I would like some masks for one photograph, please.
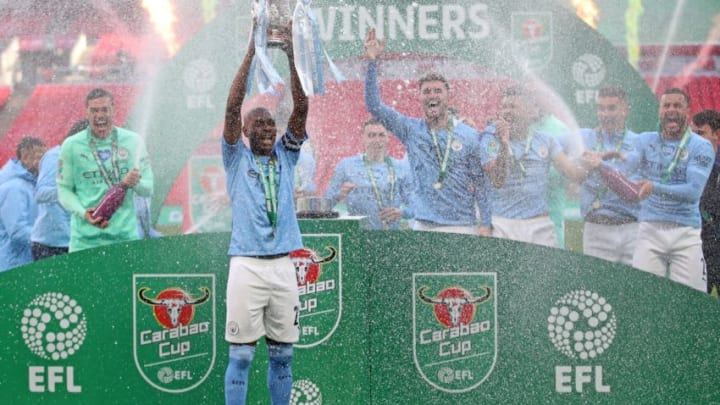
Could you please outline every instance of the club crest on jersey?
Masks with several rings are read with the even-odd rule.
[[[413,273],[413,290],[414,324],[413,343],[414,361],[416,368],[427,383],[437,389],[450,393],[462,393],[473,389],[483,383],[492,372],[497,356],[497,306],[496,273]]]
[[[325,341],[333,334],[339,323],[342,313],[342,279],[341,238],[340,234],[324,234],[320,235],[302,234],[304,248],[290,252],[290,257],[294,265],[299,296],[300,339],[296,346],[303,348],[313,347]]]
[[[487,143],[486,147],[486,151],[491,155],[497,155],[499,152],[499,143],[494,140],[492,140]]]
[[[661,147],[661,153],[664,155],[670,155],[674,154],[676,148],[672,145],[668,145],[662,144]]]
[[[180,393],[193,389],[202,383],[209,375],[215,361],[215,290],[215,276],[211,274],[195,274],[191,275],[171,274],[143,274],[133,276],[133,304],[134,312],[133,345],[136,368],[148,384],[161,391],[172,393]]]
[[[544,159],[545,158],[548,156],[549,152],[547,147],[543,146],[542,146],[538,148],[537,152],[538,156],[539,156]]]
[[[462,150],[463,149],[463,145],[461,141],[457,140],[453,140],[451,146],[454,152],[458,152]]]
[[[110,150],[107,149],[97,150],[97,154],[100,160],[100,161],[104,162],[108,160],[111,157],[112,153]]]

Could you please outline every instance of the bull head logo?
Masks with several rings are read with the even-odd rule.
[[[314,251],[306,248],[301,249],[291,252],[290,256],[295,268],[298,286],[306,285],[308,282],[313,283],[318,280],[321,272],[321,265],[334,260],[337,254],[337,250],[331,246],[327,246],[324,248],[330,252],[326,257],[319,257]]]
[[[143,287],[138,290],[138,299],[144,303],[153,307],[155,317],[160,324],[169,329],[175,328],[181,325],[185,326],[191,322],[194,314],[194,310],[193,306],[206,302],[210,296],[210,290],[206,287],[198,288],[204,293],[200,298],[191,298],[184,290],[176,288],[167,289],[163,291],[154,299],[146,297],[145,293],[150,289],[147,287]]]
[[[474,297],[467,291],[459,287],[453,287],[444,289],[435,297],[428,297],[425,293],[429,287],[425,286],[418,289],[418,294],[422,301],[434,305],[434,311],[438,321],[446,327],[455,327],[461,324],[469,324],[475,316],[475,305],[483,302],[489,299],[491,295],[491,289],[487,287],[482,287],[485,291],[485,295],[478,297]]]

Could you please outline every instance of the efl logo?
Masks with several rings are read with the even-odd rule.
[[[310,380],[306,379],[302,379],[293,382],[292,387],[290,403],[292,405],[322,405],[322,395],[320,390],[317,385]]]
[[[573,64],[571,69],[573,78],[581,87],[575,90],[577,104],[592,104],[596,103],[598,92],[597,88],[604,80],[607,74],[607,69],[603,60],[597,55],[587,53],[580,56]]]
[[[594,88],[601,84],[605,78],[607,70],[603,61],[599,56],[587,53],[580,56],[572,65],[572,75],[575,81],[582,86]]]
[[[87,322],[82,308],[74,299],[62,293],[50,292],[39,296],[29,303],[23,313],[20,330],[24,341],[29,350],[45,360],[64,360],[76,353],[82,345],[87,334]]]
[[[497,356],[497,304],[496,273],[413,273],[413,316],[414,332],[413,336],[414,360],[416,367],[425,381],[437,389],[450,393],[462,393],[473,389],[483,383],[492,372]]]
[[[289,253],[295,268],[300,302],[300,340],[295,346],[301,348],[309,348],[320,344],[329,339],[339,324],[342,313],[342,261],[341,257],[342,247],[341,234],[303,234],[303,248]]]
[[[29,303],[23,311],[20,321],[20,329],[24,343],[29,350],[44,360],[63,361],[76,354],[83,344],[87,334],[87,322],[84,311],[77,301],[64,293],[56,292],[49,292],[38,296]],[[55,366],[28,366],[28,385],[31,392],[40,393],[62,391],[61,387],[64,383],[64,391],[70,393],[81,393],[83,388],[75,383],[75,367],[54,365]]]
[[[586,290],[576,290],[561,297],[550,310],[550,314],[547,319],[548,323],[548,336],[556,349],[571,359],[579,359],[583,361],[594,360],[608,350],[616,335],[617,322],[612,305],[605,298],[594,292]],[[555,373],[556,391],[561,393],[582,392],[586,383],[594,383],[595,392],[610,392],[610,386],[603,383],[603,371],[602,366],[582,365],[584,366],[555,366]]]
[[[138,370],[147,383],[159,390],[172,393],[180,393],[193,389],[203,382],[209,375],[215,360],[215,276],[211,274],[184,275],[176,274],[149,275],[133,275],[134,284],[133,289],[134,326],[133,330],[135,363]]]

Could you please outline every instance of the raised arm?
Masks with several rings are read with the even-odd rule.
[[[378,41],[377,38],[375,28],[371,28],[368,32],[366,36],[366,40],[364,45],[366,56],[369,60],[376,60],[379,55],[383,52],[386,42],[386,37]]]
[[[304,92],[294,62],[292,36],[288,33],[286,46],[284,48],[288,58],[290,77],[291,92],[293,100],[293,109],[290,115],[288,123],[288,128],[290,132],[296,140],[301,141],[305,139],[307,117],[309,108],[308,98]]]
[[[242,106],[244,99],[247,86],[247,82],[250,70],[255,53],[255,24],[253,24],[253,29],[246,54],[232,83],[227,100],[223,136],[226,142],[232,145],[236,144],[242,135]]]
[[[381,41],[377,41],[375,29],[373,28],[368,31],[364,45],[367,61],[368,59],[368,70],[366,75],[365,92],[366,107],[371,114],[377,118],[383,115],[383,106],[380,98],[379,87],[377,81],[377,67],[376,63],[377,57],[381,54],[384,49],[386,40]]]
[[[406,117],[402,114],[383,103],[381,99],[378,81],[378,68],[376,60],[384,48],[386,41],[385,39],[378,41],[375,36],[375,32],[372,28],[368,33],[365,44],[366,55],[368,62],[365,80],[365,101],[368,112],[399,139],[403,144],[415,134],[412,127],[407,125]]]

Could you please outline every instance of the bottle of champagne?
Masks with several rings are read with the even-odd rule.
[[[122,204],[127,193],[127,186],[122,183],[119,183],[110,188],[103,197],[92,214],[93,218],[102,218],[108,221]]]
[[[639,189],[638,185],[630,181],[621,173],[619,171],[604,163],[602,163],[598,166],[598,170],[603,181],[609,189],[616,193],[620,198],[626,201],[633,202],[639,201]]]

